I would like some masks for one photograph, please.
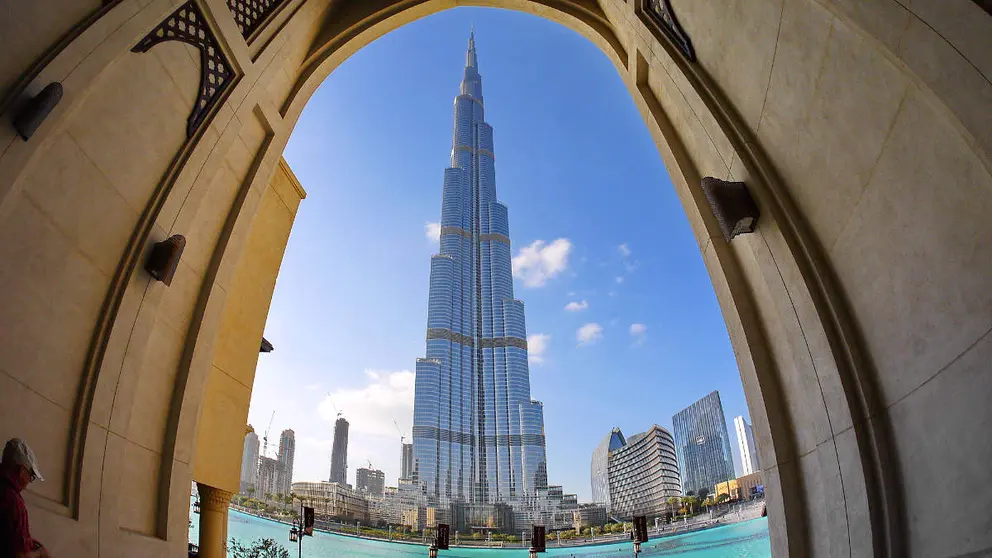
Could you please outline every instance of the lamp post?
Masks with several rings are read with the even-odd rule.
[[[294,519],[289,534],[289,538],[290,542],[297,542],[298,546],[298,556],[302,558],[302,542],[304,534],[303,519],[303,513],[304,513],[302,501],[301,500],[300,514],[298,518]]]

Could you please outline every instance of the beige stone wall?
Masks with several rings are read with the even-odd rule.
[[[291,0],[248,42],[241,36],[223,0],[198,1],[238,78],[201,131],[187,139],[184,124],[196,97],[200,60],[195,48],[171,41],[140,55],[129,50],[179,4],[180,0],[123,0],[108,2],[13,2],[0,26],[0,51],[14,53],[0,62],[0,107],[5,121],[30,96],[52,81],[64,83],[66,97],[29,142],[18,139],[10,125],[0,126],[0,367],[0,436],[24,436],[35,447],[49,480],[27,491],[34,531],[59,556],[162,556],[182,553],[190,480],[235,487],[244,419],[228,420],[246,405],[251,383],[246,347],[260,329],[239,328],[235,316],[263,325],[271,284],[239,268],[252,254],[281,254],[281,246],[253,238],[257,222],[287,232],[278,181],[268,188],[291,130],[313,91],[337,65],[372,39],[420,17],[464,3],[509,7],[548,17],[588,37],[614,62],[655,138],[705,259],[734,344],[764,467],[775,556],[953,556],[992,548],[984,505],[992,499],[981,467],[992,455],[988,438],[992,316],[992,174],[992,19],[971,0],[671,0],[674,10],[696,47],[698,63],[684,60],[643,13],[641,0],[344,1]],[[763,212],[757,232],[725,244],[697,186],[702,175],[745,180]],[[178,233],[188,237],[186,252],[171,288],[150,280],[141,267],[152,243]],[[218,449],[218,466],[207,465],[207,446]]]
[[[245,252],[237,266],[223,313],[211,370],[208,374],[197,432],[193,466],[193,480],[233,493],[238,493],[243,444],[251,393],[266,318],[284,252],[300,201],[306,196],[305,192],[283,158],[264,193],[247,240]]]

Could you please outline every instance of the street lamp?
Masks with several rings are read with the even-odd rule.
[[[312,535],[314,523],[314,513],[313,508],[303,506],[303,502],[301,501],[299,517],[293,520],[292,526],[289,532],[289,541],[298,543],[298,556],[302,557],[302,544],[304,535]]]

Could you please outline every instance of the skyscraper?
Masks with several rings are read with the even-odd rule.
[[[459,95],[454,99],[454,120],[450,167],[444,170],[441,216],[440,253],[431,258],[426,355],[416,363],[413,441],[415,479],[424,484],[429,498],[437,503],[458,502],[486,504],[513,501],[547,486],[543,410],[539,402],[531,401],[524,307],[513,295],[510,242],[507,207],[496,199],[493,129],[484,119],[484,102],[473,33],[470,38]]]
[[[347,485],[347,452],[349,423],[344,417],[338,417],[335,424],[329,481],[338,483],[343,486]]]
[[[760,470],[757,452],[751,425],[747,423],[743,416],[737,416],[734,420],[735,428],[737,436],[742,465],[742,475],[748,475]]]
[[[698,493],[702,488],[713,494],[715,484],[735,477],[730,443],[720,396],[716,390],[709,394],[673,416],[675,445],[682,477],[682,487],[685,492],[691,491]]]
[[[250,431],[245,435],[241,468],[240,485],[240,493],[247,494],[249,490],[257,491],[257,482],[259,459],[259,440],[257,435],[253,429],[249,424]]]
[[[281,432],[277,458],[281,467],[279,482],[279,492],[282,494],[289,494],[291,490],[295,452],[295,431],[288,429]]]
[[[413,443],[402,443],[401,479],[408,480],[412,478],[414,458],[413,457]]]

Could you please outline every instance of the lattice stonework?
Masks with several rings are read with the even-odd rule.
[[[233,84],[235,75],[231,66],[218,44],[200,9],[194,0],[189,0],[178,8],[150,32],[133,48],[131,52],[143,53],[160,43],[173,40],[189,44],[200,50],[201,76],[198,96],[187,122],[187,136],[191,137],[203,122],[224,91]]]
[[[243,36],[247,40],[253,34],[272,12],[282,4],[286,0],[227,0],[227,4],[232,13],[239,28]]]
[[[659,25],[661,29],[666,36],[682,53],[689,60],[695,63],[696,57],[695,52],[690,39],[679,23],[672,8],[669,0],[643,0],[645,10]]]

